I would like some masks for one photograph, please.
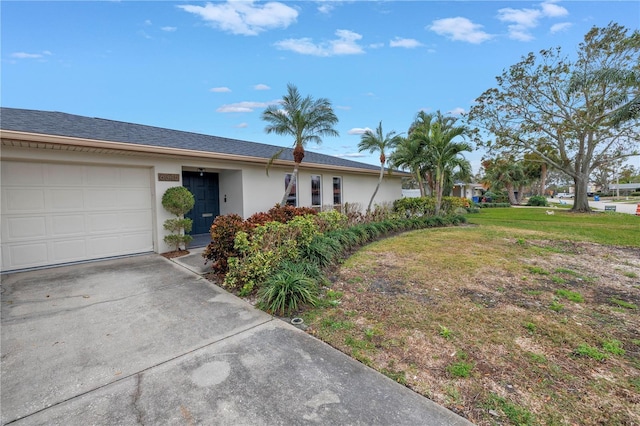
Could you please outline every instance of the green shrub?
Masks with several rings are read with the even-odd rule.
[[[268,278],[258,293],[258,298],[259,304],[269,312],[281,315],[287,315],[298,310],[299,307],[304,304],[316,305],[318,300],[318,290],[315,281],[303,272],[292,268],[287,268],[280,270]]]
[[[225,274],[228,270],[228,258],[239,255],[234,246],[236,234],[240,231],[247,230],[250,225],[244,222],[240,216],[236,214],[217,216],[210,229],[211,241],[202,254],[207,262],[211,261],[213,271],[219,274]]]
[[[175,186],[177,187],[172,187],[166,190],[162,198],[162,204],[165,209],[171,213],[179,217],[187,213],[193,208],[195,201],[193,194],[185,187],[181,186]]]
[[[431,216],[435,215],[436,197],[429,196],[427,197],[403,198],[394,201],[393,206],[394,211],[404,217],[425,216]],[[459,197],[442,197],[441,206],[441,214],[449,214],[453,212],[458,208],[465,209],[471,205],[468,199]]]
[[[527,206],[548,206],[548,205],[546,197],[542,196],[534,196],[530,197],[527,203]]]
[[[323,233],[325,232],[342,229],[346,228],[348,224],[348,217],[341,213],[336,210],[331,210],[318,213],[314,218],[319,232]]]
[[[325,235],[316,235],[308,246],[304,247],[301,251],[302,257],[310,262],[323,268],[333,264],[343,252],[343,247],[338,239],[329,237]]]

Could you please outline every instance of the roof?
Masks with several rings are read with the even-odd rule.
[[[202,134],[97,118],[93,118],[65,113],[1,107],[0,112],[0,130],[84,139],[98,141],[118,142],[143,146],[169,148],[208,153],[227,154],[231,156],[240,156],[270,160],[277,151],[284,149],[278,146]],[[306,151],[304,163],[364,170],[379,170],[379,166],[372,165],[318,153]],[[281,160],[293,161],[293,149],[285,148],[280,157]]]

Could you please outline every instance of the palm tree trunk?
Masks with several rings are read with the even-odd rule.
[[[297,179],[299,166],[299,163],[295,162],[294,169],[292,174],[292,178],[290,179],[280,204],[280,206],[284,206],[285,205],[292,190],[294,184],[297,183]]]
[[[442,196],[444,180],[444,175],[441,170],[440,171],[438,167],[436,170],[435,187],[436,196],[435,211],[435,216],[439,215],[442,200]]]
[[[509,201],[511,205],[517,205],[518,203],[516,199],[515,192],[513,185],[509,184],[505,184],[505,188],[507,189],[508,197]]]
[[[379,179],[376,187],[371,198],[367,208],[367,213],[371,212],[371,207],[373,203],[373,201],[378,191],[381,184],[383,178],[384,168],[384,163],[381,163],[381,167],[379,177]]]

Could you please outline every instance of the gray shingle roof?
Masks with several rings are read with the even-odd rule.
[[[195,151],[226,154],[255,157],[269,159],[282,147],[271,145],[156,127],[69,114],[65,113],[11,108],[2,107],[0,111],[0,129],[5,130],[106,141],[127,143],[158,147],[175,148]],[[371,170],[379,170],[378,166],[363,163],[317,153],[306,151],[304,162],[308,164],[315,164]],[[280,158],[284,160],[293,161],[292,148],[286,148]]]

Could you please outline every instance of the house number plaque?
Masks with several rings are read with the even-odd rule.
[[[178,174],[162,173],[158,173],[158,181],[167,181],[176,182],[180,181],[180,175]]]

